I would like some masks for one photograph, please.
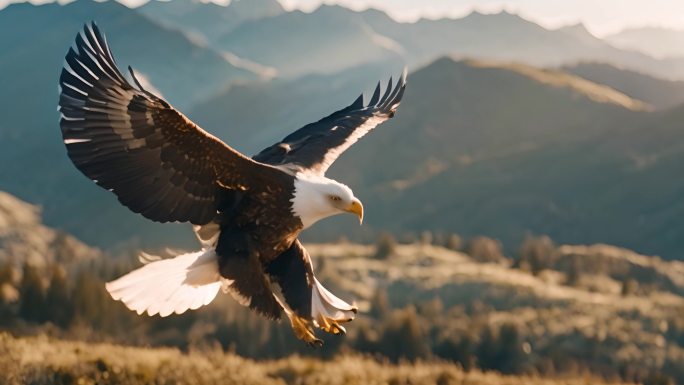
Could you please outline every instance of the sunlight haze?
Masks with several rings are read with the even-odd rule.
[[[429,0],[422,1],[408,0],[326,0],[278,0],[288,10],[299,9],[308,12],[313,10],[322,4],[337,4],[357,10],[375,8],[383,10],[397,20],[410,22],[422,18],[460,18],[475,10],[486,13],[495,13],[503,10],[518,14],[547,28],[553,29],[582,22],[595,35],[601,37],[618,32],[626,28],[650,26],[678,29],[684,29],[684,3],[670,0],[652,0],[646,8],[641,0],[576,0],[572,1],[550,0]],[[125,0],[121,3],[134,7],[144,4],[146,0]],[[0,9],[13,1],[0,0]],[[231,0],[218,0],[217,3],[229,3]],[[33,3],[44,3],[49,1],[38,0]]]

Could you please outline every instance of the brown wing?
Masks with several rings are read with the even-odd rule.
[[[135,212],[155,221],[188,221],[194,224],[205,224],[215,217],[225,190],[246,190],[255,176],[266,171],[279,172],[270,167],[251,160],[204,131],[162,99],[143,89],[131,70],[135,87],[128,82],[117,68],[104,37],[94,23],[86,26],[76,39],[76,47],[69,50],[61,73],[59,110],[62,114],[60,125],[69,156],[78,169],[102,187],[116,194],[120,202]]]
[[[359,96],[352,104],[316,122],[308,124],[289,135],[279,142],[261,151],[253,158],[260,162],[276,165],[287,165],[297,170],[323,175],[332,164],[341,154],[378,125],[393,117],[402,99],[406,86],[406,69],[393,89],[391,77],[382,98],[380,94],[380,84],[379,82],[368,105],[364,104],[363,95]]]

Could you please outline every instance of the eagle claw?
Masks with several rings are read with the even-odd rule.
[[[317,348],[321,347],[323,345],[323,341],[319,339],[315,336],[313,328],[310,321],[306,319],[295,314],[288,314],[290,319],[292,328],[296,337],[301,340],[305,342],[310,346]]]
[[[333,319],[323,316],[319,316],[319,318],[316,322],[321,329],[328,333],[336,335],[346,335],[346,329],[338,322],[345,322],[343,321],[337,321]]]

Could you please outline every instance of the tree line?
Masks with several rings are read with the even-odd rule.
[[[233,302],[229,296],[219,296],[213,304],[199,310],[166,318],[138,316],[110,298],[103,283],[131,269],[130,263],[103,259],[75,266],[52,265],[44,269],[25,264],[19,269],[9,264],[0,265],[0,328],[19,334],[47,332],[63,337],[97,341],[111,341],[137,345],[174,346],[184,350],[220,347],[247,357],[266,359],[283,357],[294,353],[328,358],[353,351],[392,362],[439,359],[453,362],[468,370],[476,368],[511,374],[529,373],[554,374],[591,372],[609,378],[667,384],[672,378],[684,380],[684,371],[675,363],[666,364],[667,376],[652,370],[602,365],[601,361],[614,352],[599,341],[579,334],[562,337],[573,340],[572,346],[581,346],[580,351],[564,348],[569,344],[560,337],[554,344],[544,347],[535,346],[535,341],[522,333],[515,322],[490,323],[488,305],[474,300],[471,305],[446,307],[439,297],[402,306],[391,305],[387,288],[378,288],[370,302],[369,309],[350,325],[348,336],[324,336],[325,344],[321,350],[312,350],[294,338],[286,321],[276,323],[264,320]],[[547,237],[531,237],[525,240],[514,258],[505,257],[500,242],[482,236],[465,242],[455,234],[440,238],[423,234],[418,242],[436,244],[467,253],[475,260],[484,263],[504,263],[536,275],[549,268],[565,272],[567,285],[578,285],[584,273],[608,268],[591,265],[592,261],[569,262],[560,258],[552,241]],[[378,238],[373,257],[390,261],[398,244],[392,236],[386,234]],[[627,296],[637,292],[650,281],[642,277],[624,279]],[[684,323],[671,325],[667,338],[684,346]],[[653,285],[665,285],[652,278]]]

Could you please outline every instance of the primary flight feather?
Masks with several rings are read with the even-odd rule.
[[[239,302],[272,319],[279,319],[283,313],[289,318],[296,336],[310,344],[322,344],[314,333],[313,326],[334,334],[345,333],[341,323],[351,321],[357,309],[325,289],[315,277],[309,254],[298,239],[299,233],[320,219],[342,213],[353,213],[362,221],[363,207],[350,188],[324,176],[325,172],[341,153],[379,124],[394,116],[406,87],[406,70],[394,87],[391,78],[382,96],[379,83],[368,105],[360,97],[350,105],[314,123],[308,124],[251,158],[240,153],[199,127],[161,98],[143,88],[130,67],[131,82],[118,70],[105,38],[96,25],[91,22],[76,36],[75,47],[68,51],[60,78],[60,126],[69,157],[77,168],[100,186],[114,193],[121,203],[133,211],[157,222],[191,222],[204,249],[163,260],[148,260],[146,265],[108,284],[107,291],[133,311],[164,316],[197,308],[210,303],[221,289],[232,294]]]

